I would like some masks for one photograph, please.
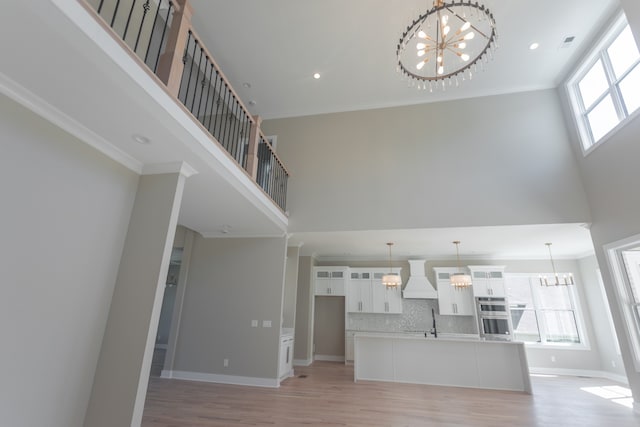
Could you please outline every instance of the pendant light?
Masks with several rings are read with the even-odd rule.
[[[390,242],[387,244],[389,248],[389,273],[382,277],[382,283],[387,289],[394,288],[398,288],[402,286],[401,277],[397,274],[393,274],[392,269],[391,247],[395,244]]]
[[[452,242],[456,245],[457,267],[459,271],[450,275],[450,282],[453,287],[458,290],[470,287],[472,284],[471,276],[463,272],[460,263],[459,251],[459,247],[460,241],[456,241]]]
[[[551,251],[551,247],[552,243],[545,243],[548,249],[549,254],[552,268],[554,277],[551,282],[550,282],[546,276],[540,275],[539,278],[541,286],[565,286],[574,285],[573,275],[570,272],[567,277],[567,275],[563,275],[562,280],[561,280],[556,270],[554,261],[552,255]]]

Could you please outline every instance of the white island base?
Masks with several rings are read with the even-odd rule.
[[[410,383],[503,390],[522,391],[531,394],[531,385],[524,344],[519,342],[490,341],[448,338],[437,338],[396,334],[372,333],[356,333],[354,339],[354,379]]]

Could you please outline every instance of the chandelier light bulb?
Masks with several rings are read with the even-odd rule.
[[[426,44],[424,43],[417,43],[416,46],[417,49],[420,50],[424,50],[426,48]]]
[[[443,29],[443,34],[444,36],[448,35],[448,34],[450,31],[450,26],[445,26]]]
[[[458,43],[455,47],[456,47],[460,49],[465,49],[466,47],[466,42],[460,42],[462,43]]]
[[[448,15],[443,15],[441,19],[442,25],[445,26],[447,25],[449,19]]]
[[[419,38],[425,39],[427,38],[427,34],[423,31],[421,31],[423,30],[419,31],[417,35],[418,35]]]
[[[438,63],[441,63],[443,59],[442,56],[439,56],[436,58]]]
[[[471,27],[471,23],[468,21],[466,21],[460,29],[460,32],[463,32],[467,30]]]
[[[467,61],[470,59],[469,55],[464,53],[460,55],[461,59],[466,62]]]
[[[470,32],[468,33],[464,36],[464,40],[470,40],[474,38],[475,37],[475,33],[474,32]]]
[[[422,61],[420,62],[416,65],[416,67],[419,71],[420,70],[424,67],[425,63],[425,61]]]
[[[423,49],[424,50],[420,50],[417,52],[417,56],[420,57],[424,56],[425,54],[425,50]]]
[[[441,64],[438,68],[438,70],[437,70],[439,75],[442,75],[444,72],[444,68]]]

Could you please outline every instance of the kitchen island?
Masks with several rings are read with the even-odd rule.
[[[454,336],[426,337],[422,334],[406,334],[361,332],[354,335],[354,381],[371,380],[449,386],[521,391],[531,394],[531,386],[524,344],[520,342],[498,341],[487,341],[476,338]]]

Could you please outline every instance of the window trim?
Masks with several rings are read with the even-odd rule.
[[[635,235],[603,246],[610,272],[611,278],[614,286],[616,305],[620,313],[623,321],[622,330],[629,344],[630,352],[632,356],[634,367],[636,372],[640,372],[640,325],[637,324],[637,319],[632,306],[629,302],[634,300],[630,294],[631,289],[624,265],[624,260],[622,256],[622,252],[635,248],[640,244],[640,234]]]
[[[622,101],[619,84],[634,68],[640,66],[640,58],[621,77],[616,79],[609,59],[607,50],[628,24],[624,11],[619,11],[605,28],[594,46],[584,55],[578,65],[565,81],[564,88],[569,104],[572,119],[580,141],[580,147],[585,157],[612,137],[640,114],[640,108],[631,114],[627,113]],[[607,95],[611,95],[614,107],[620,121],[597,141],[594,141],[591,128],[588,123],[587,114],[595,108]],[[578,86],[579,82],[596,63],[601,59],[605,74],[607,78],[608,89],[595,100],[589,109],[585,108]]]
[[[587,331],[584,320],[584,314],[580,293],[576,288],[579,284],[568,287],[573,311],[575,315],[577,333],[580,340],[578,343],[540,342],[527,342],[523,341],[526,347],[532,348],[547,349],[585,350],[589,351],[591,348]],[[547,334],[546,327],[543,320],[537,315],[546,309],[539,307],[539,296],[538,292],[533,290],[534,286],[542,286],[538,284],[540,274],[552,276],[552,273],[541,273],[505,273],[505,281],[510,277],[525,277],[529,279],[529,285],[532,289],[532,297],[534,304],[533,310],[538,318],[538,322],[539,334],[542,341]],[[561,276],[566,273],[557,273]]]

